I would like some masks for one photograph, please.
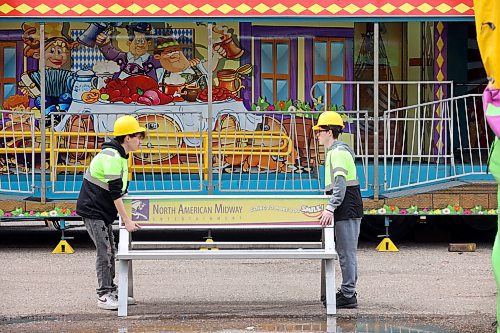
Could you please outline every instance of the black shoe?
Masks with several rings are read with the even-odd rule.
[[[341,293],[336,299],[337,304],[336,305],[337,308],[349,308],[347,309],[357,308],[357,294],[355,293],[352,297],[348,298],[346,297]]]
[[[342,295],[341,289],[339,288],[336,293],[336,298],[337,300],[340,296],[341,295]],[[320,301],[321,299],[321,302],[325,303],[326,299],[326,296],[322,295],[324,296],[321,296]]]

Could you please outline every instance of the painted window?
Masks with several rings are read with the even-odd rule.
[[[17,69],[16,54],[16,42],[0,42],[0,101],[2,105],[5,99],[17,93],[16,78]]]
[[[290,57],[290,41],[287,39],[279,39],[267,40],[265,39],[261,41],[261,96],[266,97],[268,102],[273,103],[279,100],[286,100],[290,98],[290,78],[291,74],[290,65],[291,62]]]
[[[323,37],[318,37],[313,39],[313,82],[326,81],[346,81],[346,43],[345,38]],[[340,84],[330,84],[327,88],[328,90],[326,96],[324,90],[324,85],[320,85],[316,88],[314,93],[316,97],[320,96],[325,96],[327,101],[329,105],[345,105],[345,87]]]

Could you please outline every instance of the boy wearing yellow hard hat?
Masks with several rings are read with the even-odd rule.
[[[133,232],[139,229],[139,225],[132,221],[126,212],[122,199],[127,192],[128,182],[128,161],[129,153],[138,150],[145,135],[146,129],[140,126],[137,120],[129,114],[118,118],[114,124],[114,139],[102,145],[102,150],[92,160],[84,178],[77,202],[76,212],[82,217],[87,230],[96,247],[97,254],[96,261],[96,271],[98,283],[97,294],[97,307],[113,311],[118,308],[117,287],[113,282],[115,275],[115,246],[112,228],[112,224],[119,214],[127,230]]]
[[[342,282],[340,290],[336,294],[336,302],[337,308],[357,308],[356,286],[357,282],[357,248],[361,219],[363,215],[363,205],[359,183],[357,177],[354,153],[348,145],[338,139],[344,127],[343,119],[336,111],[325,111],[320,116],[317,123],[313,128],[318,142],[325,147],[326,154],[325,161],[325,192],[329,197],[329,201],[321,215],[320,222],[322,226],[334,225],[336,240],[335,245],[339,258],[342,276]]]

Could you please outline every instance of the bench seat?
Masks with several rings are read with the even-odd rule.
[[[337,253],[316,249],[279,249],[265,250],[257,249],[255,250],[208,250],[204,251],[196,250],[132,250],[119,252],[117,256],[118,260],[143,260],[166,259],[337,259]]]

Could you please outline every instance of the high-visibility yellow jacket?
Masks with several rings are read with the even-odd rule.
[[[77,203],[77,212],[80,216],[93,219],[99,219],[104,220],[106,224],[111,224],[117,217],[117,211],[113,201],[123,196],[127,192],[128,182],[128,155],[121,144],[117,140],[112,140],[102,145],[103,150],[96,155],[91,162],[88,170],[84,177]]]
[[[334,220],[337,221],[355,218],[361,218],[363,215],[363,206],[359,183],[357,178],[356,167],[354,159],[354,154],[348,145],[341,141],[335,141],[332,146],[328,149],[325,162],[325,192],[330,195],[330,199],[326,209],[334,212]]]

